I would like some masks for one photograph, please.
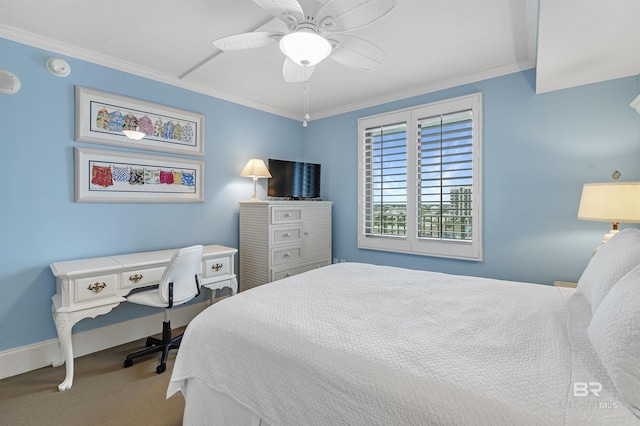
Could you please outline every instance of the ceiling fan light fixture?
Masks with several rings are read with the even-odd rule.
[[[295,63],[302,66],[311,66],[318,63],[327,57],[331,53],[332,47],[328,40],[321,36],[311,29],[301,29],[297,31],[286,35],[280,40],[280,50]]]
[[[124,130],[122,131],[125,135],[128,138],[134,140],[139,140],[145,137],[146,134],[143,132],[135,130],[133,130],[127,129],[129,130]]]

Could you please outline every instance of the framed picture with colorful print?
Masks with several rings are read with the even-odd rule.
[[[107,150],[103,150],[75,147],[74,151],[75,171],[75,202],[125,203],[204,203],[204,161],[192,159]]]
[[[196,156],[204,156],[204,115],[167,106],[78,86],[75,86],[75,140],[140,149]],[[139,139],[133,139],[126,135],[123,131],[135,131]]]

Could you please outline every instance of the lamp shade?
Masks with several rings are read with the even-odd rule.
[[[584,184],[578,213],[578,219],[595,221],[629,223],[640,223],[640,182],[612,182],[608,183],[591,183]]]
[[[263,178],[270,178],[272,177],[263,160],[261,159],[250,159],[245,166],[241,172],[240,176],[244,177]]]
[[[286,35],[281,39],[279,44],[281,51],[295,63],[302,66],[311,66],[316,64],[323,60],[331,53],[332,47],[330,43],[323,37],[311,30],[301,29],[297,31]]]

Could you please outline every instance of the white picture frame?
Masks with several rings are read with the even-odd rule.
[[[124,147],[194,156],[204,156],[204,115],[197,113],[114,94],[79,86],[75,86],[75,140]],[[145,133],[144,139],[136,140],[129,139],[121,130],[134,128]]]
[[[75,202],[130,203],[204,203],[204,160],[153,155],[138,153],[75,147],[74,152],[75,174]]]

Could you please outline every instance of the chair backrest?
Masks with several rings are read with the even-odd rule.
[[[173,282],[173,306],[185,303],[194,298],[199,292],[199,288],[195,275],[199,275],[203,253],[203,245],[196,245],[177,250],[173,256],[169,264],[165,270],[159,284],[160,299],[169,304],[169,284]]]

